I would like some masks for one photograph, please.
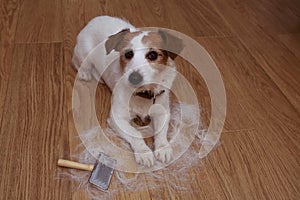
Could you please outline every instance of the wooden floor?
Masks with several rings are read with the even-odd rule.
[[[223,78],[227,94],[227,118],[219,146],[204,159],[201,166],[194,168],[191,191],[185,192],[171,190],[167,187],[156,190],[147,190],[131,193],[122,190],[114,197],[118,199],[156,199],[157,195],[169,199],[300,199],[300,8],[300,0],[212,0],[190,1],[169,0],[165,1],[149,0],[145,1],[135,0],[120,1],[112,0],[0,0],[0,178],[0,199],[45,200],[87,199],[82,192],[76,192],[73,182],[56,178],[57,172],[56,160],[61,157],[68,158],[74,149],[73,139],[77,134],[74,128],[71,106],[72,89],[76,74],[70,63],[76,36],[88,21],[97,15],[109,15],[127,18],[135,27],[152,26],[169,28],[185,33],[204,46],[218,66]],[[197,94],[202,107],[204,124],[208,124],[210,100],[206,90],[197,90]],[[187,68],[178,70],[189,77],[190,73]],[[197,86],[197,79],[191,77],[192,85]],[[103,92],[109,94],[108,88],[99,88]],[[110,104],[107,99],[100,105]],[[108,109],[103,111],[103,117],[108,113]]]

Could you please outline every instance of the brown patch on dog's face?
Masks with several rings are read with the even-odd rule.
[[[167,64],[168,56],[167,52],[163,50],[162,49],[163,44],[162,46],[163,41],[161,37],[158,33],[152,32],[150,32],[142,38],[142,42],[145,46],[149,47],[149,50],[145,56],[145,57],[148,61],[150,63],[162,65],[166,65]],[[154,66],[155,68],[155,65]]]
[[[142,43],[152,48],[155,47],[159,49],[160,48],[162,48],[162,44],[163,42],[162,38],[158,33],[154,32],[151,32],[149,33],[142,38]]]
[[[147,35],[143,37],[142,41],[146,46],[151,47],[160,55],[159,59],[155,62],[159,64],[164,64],[164,66],[167,62],[168,57],[169,57],[174,60],[178,54],[182,51],[183,47],[183,44],[181,39],[168,33],[164,31],[159,30],[158,32],[151,32]],[[172,50],[172,53],[171,51],[167,50]]]
[[[120,52],[120,66],[122,71],[124,71],[124,69],[126,66],[126,64],[131,60],[127,58],[126,59],[125,54],[128,53],[131,49],[133,52],[132,47],[130,41],[141,33],[141,31],[131,32],[130,33],[129,29],[125,29],[115,34],[110,36],[108,40],[106,41],[105,45],[107,53],[108,54],[113,50]]]

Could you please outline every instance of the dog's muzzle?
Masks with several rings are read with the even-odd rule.
[[[135,86],[139,84],[143,81],[143,79],[142,75],[138,72],[133,72],[129,75],[129,79],[128,77],[130,83],[133,85],[135,85]]]

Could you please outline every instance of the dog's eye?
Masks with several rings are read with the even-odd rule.
[[[134,55],[133,51],[131,50],[127,50],[125,53],[125,58],[127,59],[131,59]]]
[[[146,57],[148,57],[146,58],[152,61],[156,60],[158,56],[158,53],[155,51],[150,51],[147,55]]]

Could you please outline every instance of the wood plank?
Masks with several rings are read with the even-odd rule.
[[[262,29],[264,33],[271,34],[280,34],[295,33],[299,32],[299,19],[300,5],[299,1],[295,0],[278,0],[274,1],[262,0],[245,1],[237,0],[238,1],[232,0],[226,2],[219,0],[214,0],[209,2],[216,7],[220,14],[224,17],[224,20],[228,22],[228,24],[232,26],[232,30],[236,32],[239,36],[242,30],[250,33],[254,29]],[[259,38],[259,35],[255,35],[255,37]],[[236,24],[233,26],[231,25]]]
[[[4,111],[5,104],[5,100],[7,96],[8,84],[10,78],[11,72],[11,67],[13,52],[14,48],[13,45],[6,45],[0,44],[0,88],[0,125],[2,120],[2,119],[5,114],[3,111]],[[1,130],[1,126],[0,128]]]
[[[240,8],[243,7],[244,16],[246,16],[251,20],[255,21],[259,27],[263,28],[264,32],[271,34],[278,33],[284,34],[285,33],[295,33],[299,32],[299,28],[300,22],[299,24],[300,16],[299,17],[300,9],[300,5],[299,1],[295,0],[288,0],[290,1],[282,0],[271,1],[263,0],[264,1],[258,0],[252,1],[240,1],[239,4]],[[249,16],[248,14],[249,11]]]
[[[207,129],[209,124],[211,109],[211,107],[209,93],[207,86],[204,80],[194,66],[187,61],[180,57],[177,57],[175,63],[176,61],[176,69],[178,73],[178,76],[181,76],[186,79],[186,80],[191,86],[195,94],[198,101],[198,105],[200,110],[202,127],[203,129]],[[180,90],[178,87],[177,90],[180,91],[180,94],[184,94],[184,96],[189,96],[190,94],[189,93],[185,94],[187,92]],[[176,89],[176,87],[175,89],[173,85],[172,90],[172,91]],[[181,97],[176,97],[179,98]]]
[[[137,27],[160,27],[169,28],[182,31],[182,32],[190,35],[203,36],[227,36],[232,34],[230,29],[226,25],[225,23],[220,23],[222,19],[214,9],[207,1],[195,2],[186,2],[183,7],[179,1],[165,1],[163,2],[155,0],[147,1],[140,1],[134,0],[129,2],[123,1],[110,1],[109,3],[104,1],[92,1],[92,3],[86,5],[86,22],[99,15],[109,15],[124,18]],[[130,10],[135,10],[135,15],[127,11]],[[178,15],[177,13],[182,13],[182,15]],[[173,12],[165,12],[169,10]],[[185,10],[189,10],[189,12],[185,12]],[[118,4],[118,6],[114,5]]]
[[[203,129],[207,129],[210,123],[211,113],[211,100],[208,88],[202,76],[197,71],[194,66],[193,66],[182,58],[176,58],[176,68],[179,74],[183,76],[191,85],[197,97],[199,105],[201,112],[201,123]],[[253,124],[249,118],[241,103],[234,92],[231,88],[231,84],[238,84],[236,83],[229,83],[224,78],[224,84],[225,84],[227,103],[226,101],[227,111],[223,132],[238,130],[250,130],[254,128]],[[214,61],[218,61],[217,64],[222,63],[223,66],[229,66],[232,64],[232,60],[229,57],[219,56],[219,51],[218,53],[216,48],[212,53],[218,56],[213,57]],[[242,57],[237,58],[242,60]],[[201,41],[202,36],[199,40]],[[209,41],[208,39],[204,41]]]
[[[65,94],[64,87],[64,70],[62,66],[62,48],[61,44],[51,44],[47,45],[17,45],[14,52],[11,73],[13,77],[9,79],[8,88],[4,108],[5,118],[3,118],[1,123],[0,138],[1,178],[0,183],[1,199],[70,199],[70,190],[68,182],[57,179],[57,159],[68,153],[67,122]]]
[[[199,41],[210,53],[222,72],[222,75],[227,86],[226,90],[231,90],[236,100],[243,108],[248,118],[253,123],[253,128],[265,131],[265,135],[271,140],[274,138],[278,138],[296,157],[295,149],[299,149],[299,144],[300,139],[299,130],[300,123],[299,114],[286,98],[282,95],[280,90],[277,86],[257,63],[238,39],[234,38],[222,38],[208,39],[200,38]],[[239,116],[239,110],[233,110],[234,114]]]
[[[209,2],[205,0],[199,1],[187,1],[183,3],[176,0],[171,1],[164,1],[166,11],[173,11],[171,12],[166,12],[169,18],[169,21],[172,26],[170,28],[186,33],[191,36],[216,37],[222,37],[234,35],[230,29],[222,18],[215,9]],[[185,31],[191,29],[191,31],[187,32]]]
[[[99,0],[90,0],[88,4],[87,2],[84,7],[84,14],[85,24],[86,24],[95,17],[105,15],[111,16],[115,16],[106,9],[108,5],[115,5],[115,3],[118,3],[112,0],[113,1]],[[120,7],[115,7],[115,9],[119,9],[122,5],[123,7],[122,2],[124,1],[120,1]],[[116,16],[120,15],[120,13],[116,15]]]
[[[263,39],[259,41],[255,42],[253,40],[246,38],[240,39],[247,42],[243,43],[247,46],[247,48],[255,58],[257,62],[271,78],[276,84],[280,88],[281,92],[285,95],[298,112],[300,113],[300,107],[299,103],[300,99],[300,93],[298,89],[298,85],[300,84],[300,70],[299,66],[300,64],[300,60],[292,53],[281,43],[272,37],[267,36]],[[272,49],[272,51],[269,50]]]
[[[6,0],[4,0],[0,2],[0,44],[11,44],[14,42],[17,24],[18,14],[19,12],[20,2],[16,0],[12,1]]]
[[[108,2],[106,1],[102,1],[92,0],[92,4],[86,4],[85,9],[85,15],[86,23],[96,16],[106,15],[120,17],[118,18],[123,18],[131,23],[136,27],[143,27],[147,26],[152,27],[158,26],[167,27],[170,23],[168,17],[166,16],[166,12],[164,12],[165,8],[162,2],[155,0],[147,1],[131,0],[130,2],[114,0]],[[134,15],[127,10],[134,10],[136,14]],[[117,4],[119,6],[114,6]]]
[[[77,146],[82,141],[78,138],[78,134],[74,124],[72,108],[72,98],[73,86],[76,75],[76,71],[71,64],[71,60],[76,42],[77,35],[81,29],[84,25],[84,1],[71,1],[63,1],[62,5],[63,13],[63,67],[65,71],[66,82],[65,83],[66,107],[68,115],[68,136],[69,146],[64,148],[69,149],[69,155],[65,155],[65,157],[74,160],[79,159],[74,155],[80,153],[78,148],[77,150]],[[79,188],[79,184],[75,180],[71,180],[71,185],[70,185],[72,192],[70,193],[71,199],[75,200],[78,199],[82,200],[86,199],[90,199],[88,195],[85,190]],[[65,171],[67,169],[61,169]]]
[[[66,12],[63,13],[63,41],[62,46],[63,44],[63,66],[66,73],[66,94],[68,114],[69,128],[71,127],[70,134],[73,134],[75,127],[73,126],[72,105],[72,95],[73,87],[77,72],[74,68],[71,63],[72,58],[77,36],[82,28],[86,25],[85,23],[84,8],[85,6],[84,1],[75,1],[69,0],[71,1],[63,1],[63,8]]]
[[[299,150],[298,153],[298,158],[287,150],[277,138],[271,140],[266,136],[264,131],[258,130],[252,130],[250,131],[244,131],[237,133],[236,132],[224,134],[222,137],[222,143],[208,158],[211,165],[207,167],[211,169],[216,179],[213,179],[216,185],[221,186],[223,191],[225,194],[227,199],[300,199],[299,186],[300,171],[299,162]]]
[[[200,158],[196,157],[190,159],[191,163],[187,163],[183,164],[182,162],[187,162],[186,157],[183,161],[180,157],[177,161],[161,171],[155,172],[156,176],[162,176],[165,180],[165,185],[160,178],[157,178],[157,188],[150,189],[151,198],[156,199],[208,199],[225,199],[222,189],[220,185],[216,185],[211,179],[216,179],[215,175],[210,173],[211,169],[210,163],[206,159],[202,160],[196,160]],[[189,168],[182,169],[187,166],[191,166]],[[155,187],[152,180],[152,187]],[[190,156],[189,154],[184,156]]]
[[[62,42],[62,10],[61,1],[59,0],[47,1],[49,0],[41,0],[37,1],[33,0],[24,0],[20,9],[19,19],[17,28],[16,39],[16,43],[39,43],[58,42]]]
[[[235,42],[237,38],[208,38],[198,37],[197,41],[203,46],[212,57],[217,66],[220,71],[225,87],[227,102],[227,108],[225,124],[224,128],[224,132],[238,130],[250,130],[255,128],[255,126],[249,117],[248,112],[244,109],[243,104],[241,100],[241,95],[247,91],[237,90],[237,89],[241,83],[245,83],[245,78],[249,72],[244,70],[244,65],[248,65],[244,58],[251,56],[245,51],[241,53],[239,48]],[[205,118],[210,117],[211,108],[210,101],[210,97],[206,95],[199,95],[198,98],[200,102],[204,101],[203,110]],[[202,89],[200,93],[205,90]],[[192,84],[195,81],[191,81]],[[248,59],[247,61],[252,60]],[[208,123],[205,124],[209,124],[209,120]]]
[[[297,87],[300,83],[300,71],[299,66],[300,60],[292,53],[280,42],[276,40],[276,38],[265,30],[261,21],[257,22],[256,19],[257,14],[255,9],[253,6],[247,5],[250,3],[230,1],[226,3],[223,1],[216,0],[211,3],[219,10],[219,12],[232,28],[239,36],[242,42],[258,63],[276,84],[297,110],[299,113],[300,109],[300,106],[298,102],[300,101],[300,93]],[[300,32],[299,25],[299,16],[292,18],[288,16],[286,21],[290,21],[293,23],[288,27],[296,27],[289,30],[292,32]],[[261,6],[266,10],[269,9],[267,2]],[[271,18],[264,18],[270,24],[272,23]],[[294,6],[297,10],[300,6]]]
[[[296,56],[300,59],[300,34],[279,34],[281,35],[277,35],[277,39],[278,37],[280,41],[285,44],[286,47]]]

